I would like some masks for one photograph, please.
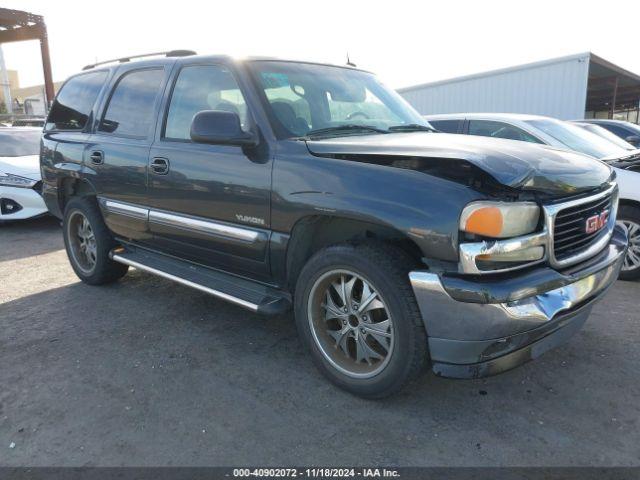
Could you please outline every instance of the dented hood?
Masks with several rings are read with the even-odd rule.
[[[353,136],[336,138],[307,140],[307,147],[312,154],[319,156],[337,157],[348,160],[351,155],[359,161],[377,163],[377,158],[393,156],[418,158],[425,162],[431,159],[448,159],[465,161],[481,169],[501,184],[515,189],[539,191],[554,195],[566,195],[594,189],[611,179],[612,169],[604,163],[582,154],[531,143],[474,136],[423,132],[412,132]]]

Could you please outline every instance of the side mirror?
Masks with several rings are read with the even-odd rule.
[[[626,141],[631,144],[636,145],[640,144],[640,136],[636,135],[630,135],[625,138]]]
[[[226,145],[251,146],[258,144],[255,134],[244,132],[241,127],[240,120],[238,114],[231,112],[215,110],[205,110],[197,113],[194,117],[191,124],[190,135],[192,141],[199,143]]]

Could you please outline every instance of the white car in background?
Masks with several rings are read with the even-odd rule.
[[[42,185],[39,161],[39,154],[41,129],[26,127],[0,127],[0,222],[12,220],[22,220],[46,214],[48,211],[41,196],[40,190]]]
[[[559,148],[573,150],[600,159],[615,168],[620,195],[620,205],[617,218],[619,223],[626,227],[629,235],[629,249],[619,277],[627,280],[640,278],[640,149],[636,149],[630,144],[624,145],[588,130],[576,124],[542,116],[518,114],[482,113],[460,114],[432,115],[423,117],[436,129],[441,132],[483,136],[550,145]]]

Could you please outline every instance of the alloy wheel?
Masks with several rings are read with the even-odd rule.
[[[70,250],[76,265],[86,274],[91,274],[96,265],[97,257],[97,246],[94,232],[86,216],[81,211],[74,211],[71,215],[67,223],[67,232]]]
[[[389,362],[394,346],[394,333],[393,322],[386,305],[379,293],[369,281],[359,274],[346,270],[333,270],[325,273],[316,280],[310,292],[308,303],[308,317],[314,340],[329,363],[346,375],[357,378],[366,378],[374,376],[383,370]]]
[[[631,271],[640,268],[640,225],[634,221],[623,219],[616,222],[625,227],[627,231],[629,242],[627,253],[622,267],[622,271]]]

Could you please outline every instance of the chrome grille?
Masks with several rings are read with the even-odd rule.
[[[580,257],[604,237],[610,235],[615,215],[614,192],[610,190],[605,196],[598,196],[593,199],[588,198],[583,202],[559,209],[555,217],[553,236],[553,249],[555,260],[560,263],[569,263],[573,258]],[[609,218],[605,226],[592,233],[587,233],[586,229],[587,219],[593,216],[602,214],[606,209],[609,213]]]

